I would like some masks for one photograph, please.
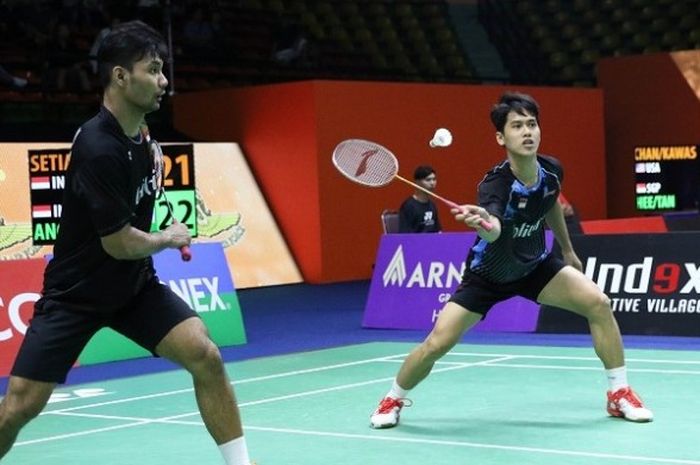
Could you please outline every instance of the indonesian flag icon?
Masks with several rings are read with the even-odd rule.
[[[40,177],[31,177],[31,190],[43,190],[50,189],[50,178],[47,176]]]
[[[52,218],[51,206],[49,205],[36,205],[32,207],[32,218]]]

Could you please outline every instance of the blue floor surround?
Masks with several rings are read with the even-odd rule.
[[[223,348],[222,354],[226,362],[295,352],[300,352],[375,341],[420,342],[425,336],[427,331],[365,329],[361,327],[362,316],[369,288],[369,281],[354,281],[321,285],[299,284],[239,290],[238,295],[244,319],[248,341],[246,345]],[[72,369],[66,384],[77,384],[173,369],[174,365],[162,359],[147,358],[135,360],[109,363]],[[586,334],[555,334],[470,332],[463,337],[462,342],[481,344],[575,346],[590,346],[590,336]],[[666,350],[700,350],[700,338],[645,336],[624,336],[625,347]],[[0,378],[0,393],[5,391],[6,379]]]

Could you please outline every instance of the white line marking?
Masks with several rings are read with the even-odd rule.
[[[406,354],[393,355],[339,364],[329,365],[309,369],[297,370],[275,374],[232,381],[232,384],[236,385],[285,377],[305,374],[346,367],[383,361],[388,358],[402,357]],[[79,410],[83,409],[124,403],[133,401],[149,399],[193,392],[193,387],[157,393],[146,395],[127,398],[66,408],[42,412],[41,415]]]
[[[554,449],[479,443],[460,441],[437,440],[401,437],[391,437],[379,434],[375,435],[353,434],[281,428],[247,426],[243,429],[256,431],[332,437],[347,439],[353,439],[424,444],[454,446],[471,448],[492,449],[519,452],[527,452],[582,457],[588,457],[623,460],[652,462],[673,464],[700,465],[700,461],[694,460],[615,454],[588,452]]]
[[[444,362],[445,367],[434,369],[433,373],[448,371],[475,366],[485,366],[519,368],[531,368],[581,370],[600,370],[600,367],[589,367],[533,365],[526,365],[499,363],[504,361],[522,358],[528,359],[591,360],[597,361],[597,357],[578,357],[473,353],[465,352],[452,352],[447,355],[489,357],[495,358],[476,362]],[[301,370],[296,370],[270,375],[248,378],[233,382],[233,385],[281,378],[377,362],[403,361],[407,354],[396,354],[386,356]],[[81,436],[108,431],[138,426],[150,423],[162,423],[175,422],[173,419],[196,415],[200,412],[191,412],[175,416],[158,419],[136,419],[131,423],[67,434],[20,442],[15,445],[25,445],[62,439],[70,437]],[[241,403],[240,407],[267,403],[346,389],[394,380],[394,376],[303,392],[282,396]],[[84,409],[192,392],[193,388],[182,389],[91,404],[43,412],[42,415],[55,414],[59,415]],[[629,371],[641,371],[661,373],[698,374],[694,371],[676,370],[633,369]],[[661,363],[694,364],[699,362],[688,362],[669,360],[627,359],[631,362],[654,362]],[[684,461],[671,461],[670,463],[700,464],[700,462]],[[475,445],[472,447],[503,447],[501,446]],[[202,424],[187,422],[181,422],[185,424]],[[472,443],[459,443],[466,446]],[[375,435],[367,437],[376,439]],[[331,435],[335,433],[319,433]]]
[[[492,449],[516,452],[522,452],[606,459],[688,465],[700,465],[700,461],[683,459],[591,452],[520,446],[511,446],[461,441],[437,440],[404,437],[386,436],[380,433],[374,434],[355,434],[283,428],[248,426],[244,426],[244,430],[312,436],[331,437],[335,438],[423,444],[483,449]],[[151,419],[77,413],[61,413],[61,415],[127,421],[133,421],[133,423],[109,428],[103,428],[99,432],[152,423],[160,423],[195,426],[200,427],[204,426],[202,421],[184,421],[175,419],[186,415],[181,415],[156,419]],[[85,431],[61,436],[61,438],[80,436],[87,434]],[[47,441],[45,439],[26,441],[16,445],[21,445]]]
[[[565,356],[531,355],[524,355],[518,354],[516,355],[510,354],[515,358],[535,359],[554,360],[569,360],[592,361],[599,361],[599,357]],[[636,363],[653,363],[676,364],[700,364],[700,361],[689,361],[660,359],[647,359],[627,358],[626,361]],[[483,353],[463,352],[448,352],[447,355],[466,356],[495,357],[503,356],[504,354]]]
[[[280,396],[254,401],[239,403],[239,407],[264,404],[284,400],[309,396],[317,394],[353,388],[355,387],[391,381],[395,377],[387,377],[367,381],[302,392],[283,396]],[[162,423],[164,419],[157,419],[145,420],[137,419],[132,423],[105,428],[101,428],[63,435],[51,436],[30,441],[16,442],[17,446],[67,438],[68,437],[81,436],[115,429],[119,429],[151,423]],[[506,360],[512,358],[512,356],[505,356],[500,359],[490,360],[486,360],[478,362],[461,364],[433,370],[433,373],[448,371],[474,366],[486,365],[501,360]],[[44,412],[41,415],[75,415],[74,411],[88,406],[83,406]],[[183,418],[189,416],[199,415],[199,411],[182,414],[170,417],[166,417],[166,420],[177,418]],[[93,405],[94,406],[100,406],[110,404],[126,402],[130,400],[138,400],[135,397],[130,399],[125,399]],[[145,398],[154,396],[141,396],[138,399]],[[181,391],[170,391],[173,392],[183,392]],[[116,417],[113,419],[120,419]]]

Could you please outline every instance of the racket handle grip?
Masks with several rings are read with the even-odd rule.
[[[483,220],[480,220],[480,225],[483,229],[487,231],[491,231],[493,229],[493,225],[485,220],[481,219]],[[457,204],[449,200],[445,199],[444,198],[445,203],[447,203],[450,207],[458,209],[462,208]]]
[[[493,229],[493,225],[490,223],[482,219],[480,222],[480,226],[487,231],[491,231]]]
[[[192,256],[191,251],[189,246],[186,245],[181,247],[180,248],[181,257],[182,261],[189,262],[192,258]]]

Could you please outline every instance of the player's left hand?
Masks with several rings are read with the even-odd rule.
[[[563,259],[566,264],[571,266],[582,272],[583,272],[583,268],[581,260],[578,257],[574,250],[564,251],[562,253]]]

